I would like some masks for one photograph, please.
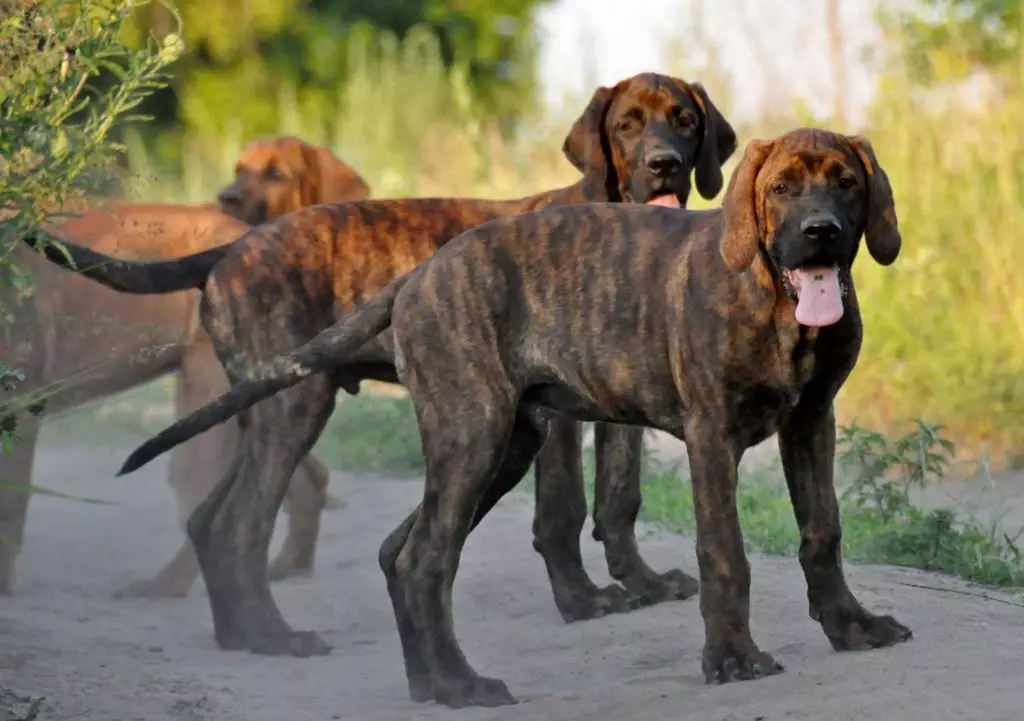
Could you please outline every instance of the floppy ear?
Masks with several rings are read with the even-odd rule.
[[[351,167],[340,159],[326,147],[314,147],[314,152],[319,172],[320,203],[340,202],[350,200],[358,200],[368,198],[371,191],[367,182]]]
[[[712,199],[720,192],[723,184],[722,166],[735,151],[737,147],[737,138],[734,130],[710,99],[703,85],[699,83],[685,84],[686,88],[703,115],[703,136],[695,170],[696,184],[699,192],[705,199]]]
[[[590,200],[601,200],[612,201],[620,199],[617,184],[614,177],[614,170],[609,141],[604,125],[606,116],[617,89],[601,86],[594,93],[587,107],[573,125],[563,143],[562,149],[565,156],[583,175],[583,184],[586,197]]]
[[[865,231],[866,244],[869,252],[880,265],[887,266],[895,261],[901,248],[901,239],[892,191],[887,175],[879,164],[869,140],[862,136],[853,136],[848,139],[864,167],[868,183],[868,198]]]
[[[304,205],[338,202],[363,199],[369,196],[369,186],[357,172],[338,158],[327,148],[302,143],[301,147],[306,170],[300,180],[300,196]]]
[[[319,203],[322,193],[320,185],[321,181],[320,175],[320,164],[315,147],[299,139],[295,139],[298,143],[298,147],[303,163],[304,171],[299,175],[298,180],[299,207],[307,207]]]
[[[751,140],[746,146],[743,158],[731,177],[723,202],[724,228],[720,252],[727,266],[734,271],[743,271],[751,265],[756,255],[761,238],[761,230],[757,215],[758,209],[755,186],[757,175],[774,146],[774,141]]]

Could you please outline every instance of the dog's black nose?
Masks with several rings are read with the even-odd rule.
[[[833,216],[829,214],[817,214],[804,219],[800,225],[800,230],[802,234],[811,239],[824,241],[836,239],[842,231],[842,227],[839,221]]]
[[[242,204],[242,197],[238,190],[233,186],[230,186],[218,192],[216,197],[219,203],[223,206],[231,208],[236,208]]]
[[[682,166],[682,158],[675,152],[671,150],[654,150],[648,154],[645,160],[647,169],[656,177],[663,178],[671,176],[678,172]]]

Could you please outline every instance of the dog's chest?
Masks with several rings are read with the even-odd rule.
[[[755,371],[743,381],[734,385],[732,394],[735,429],[747,446],[756,444],[771,436],[784,425],[792,411],[800,402],[803,392],[815,371],[814,340],[802,335],[791,339],[784,338],[761,357],[753,367]]]

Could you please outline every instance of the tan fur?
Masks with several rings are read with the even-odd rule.
[[[26,393],[58,383],[60,390],[49,398],[44,411],[49,414],[101,399],[176,371],[175,417],[183,417],[228,390],[227,379],[197,318],[198,293],[191,291],[155,296],[127,296],[57,267],[22,245],[15,252],[16,262],[34,273],[37,283],[30,305],[23,308],[16,322],[11,356],[26,372],[26,380],[17,391]],[[209,205],[134,204],[112,201],[93,207],[81,216],[55,221],[48,229],[61,237],[104,253],[135,259],[166,259],[185,256],[231,242],[251,226]],[[273,160],[292,171],[263,182],[268,201],[277,215],[296,209],[302,201],[327,202],[366,197],[370,189],[354,171],[327,150],[289,137],[257,141],[246,148],[238,162],[238,177],[246,177],[249,198],[260,194],[258,168]],[[297,469],[288,494],[289,531],[285,546],[270,570],[274,578],[311,571],[320,510],[325,504],[328,471],[319,460],[307,455]],[[181,524],[218,482],[232,457],[239,434],[236,425],[229,422],[184,444],[170,459],[169,480],[176,497]],[[200,571],[188,541],[155,577],[131,584],[117,592],[118,596],[185,596]],[[0,533],[16,544],[0,544],[0,593],[12,591],[15,562],[23,534],[29,496],[15,491],[0,491]],[[32,460],[38,433],[38,422],[22,422],[17,430],[21,440],[13,456],[0,456],[0,477],[22,485],[32,481]]]

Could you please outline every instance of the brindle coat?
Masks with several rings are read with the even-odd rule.
[[[10,393],[0,390],[3,400],[47,390],[46,414],[61,412],[175,373],[175,417],[181,418],[227,391],[229,383],[197,318],[199,294],[193,290],[162,297],[131,299],[45,261],[27,247],[16,249],[15,261],[35,275],[35,291],[5,330],[3,360],[23,370],[27,378]],[[47,228],[61,237],[100,252],[141,260],[177,258],[232,242],[254,225],[307,205],[368,197],[369,189],[357,172],[329,151],[288,135],[249,142],[236,162],[236,180],[219,194],[221,207],[113,202],[85,209],[82,215],[53,221]],[[274,579],[311,571],[318,519],[329,477],[326,467],[310,454],[299,463],[288,491],[289,533],[271,568]],[[171,456],[168,473],[182,527],[194,508],[206,497],[229,466],[239,434],[233,423],[191,440]],[[186,540],[172,559],[154,576],[131,583],[115,592],[116,597],[165,597],[186,595],[200,572],[191,544]],[[15,565],[24,530],[30,496],[14,488],[0,490],[0,534],[8,541],[0,544],[0,594],[13,590]],[[18,420],[19,441],[10,455],[0,453],[0,477],[14,484],[30,484],[40,419],[23,413]]]
[[[801,539],[799,557],[806,579],[810,612],[836,650],[875,648],[907,640],[912,632],[890,616],[873,615],[859,603],[843,577],[839,510],[833,484],[835,395],[855,365],[863,335],[851,270],[863,234],[873,260],[885,266],[896,260],[901,243],[890,185],[867,139],[802,128],[772,141],[751,141],[729,184],[723,208],[704,212],[599,204],[552,208],[487,223],[458,237],[432,258],[301,349],[262,368],[257,376],[138,450],[125,465],[127,471],[168,446],[316,373],[329,372],[389,327],[393,334],[398,375],[414,400],[427,464],[426,488],[420,506],[384,541],[379,554],[397,621],[411,697],[455,706],[515,703],[504,682],[479,676],[467,662],[453,634],[451,590],[464,541],[490,508],[521,479],[543,444],[552,412],[586,420],[661,428],[686,442],[691,465],[705,639],[702,666],[707,682],[723,682],[780,673],[783,666],[754,643],[749,626],[750,576],[736,506],[737,465],[744,450],[776,433]],[[795,320],[797,291],[784,280],[789,272],[835,266],[846,293],[842,317],[810,328]]]
[[[710,199],[723,187],[721,165],[736,149],[735,133],[699,85],[660,75],[642,74],[597,91],[562,145],[567,157],[584,175],[572,186],[513,201],[430,199],[371,201],[302,210],[252,232],[233,247],[172,263],[146,265],[106,261],[93,275],[99,281],[133,292],[165,292],[189,285],[204,288],[201,312],[228,373],[235,382],[249,377],[260,362],[295,348],[373,295],[394,278],[413,269],[459,233],[494,218],[585,199],[641,203],[669,193],[685,206],[693,168],[699,192]],[[337,386],[356,393],[361,378],[396,382],[390,339],[382,339],[330,375],[320,376],[254,410],[245,420],[245,445],[231,473],[189,521],[190,535],[198,551],[212,607],[216,636],[222,648],[243,648],[262,653],[303,655],[327,653],[330,649],[314,632],[293,632],[280,613],[267,586],[264,561],[284,483],[298,459],[314,444],[332,410]],[[644,603],[691,597],[697,590],[697,582],[677,569],[658,575],[639,556],[633,525],[640,505],[639,479],[642,429],[601,424],[597,428],[598,479],[594,510],[595,536],[604,543],[609,570],[622,584],[599,589],[583,569],[579,543],[587,511],[583,490],[579,425],[569,418],[553,423],[551,436],[539,456],[534,545],[545,561],[557,607],[566,621],[628,611]],[[69,249],[82,267],[96,265],[96,259]]]

